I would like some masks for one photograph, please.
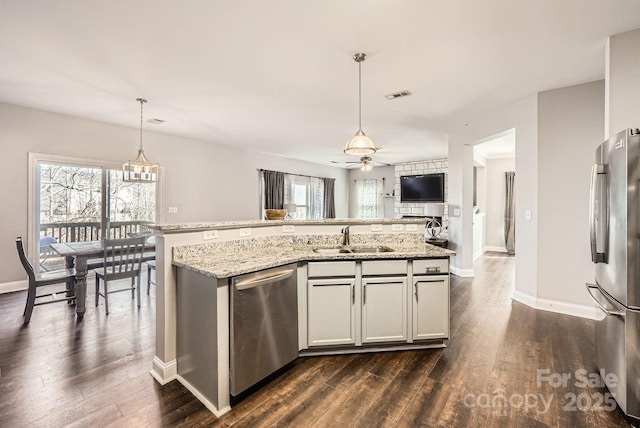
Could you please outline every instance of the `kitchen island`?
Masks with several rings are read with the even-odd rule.
[[[247,223],[220,224],[217,228],[188,230],[209,239],[191,244],[171,246],[173,287],[164,286],[164,293],[175,291],[175,377],[193,392],[210,410],[219,415],[228,411],[234,376],[229,384],[230,367],[233,368],[233,281],[244,274],[292,265],[295,272],[294,305],[287,308],[297,316],[297,321],[275,331],[288,330],[296,335],[297,355],[366,352],[413,348],[442,347],[448,336],[449,320],[449,258],[454,252],[424,243],[424,220],[331,220],[320,222],[259,222],[257,228]],[[351,225],[350,246],[342,246],[343,237],[336,225]],[[169,238],[178,227],[157,234]]]

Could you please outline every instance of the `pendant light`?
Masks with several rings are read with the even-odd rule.
[[[123,164],[123,181],[128,182],[136,182],[145,183],[156,182],[158,177],[158,164],[150,161],[145,155],[143,150],[142,135],[143,111],[143,104],[148,101],[142,98],[135,99],[140,103],[140,141],[137,159],[131,161],[131,160]]]
[[[356,53],[353,58],[358,63],[359,77],[359,128],[355,135],[348,141],[344,149],[344,153],[355,155],[366,155],[374,153],[378,150],[371,139],[365,135],[362,129],[361,122],[361,79],[361,64],[366,58],[366,53]]]

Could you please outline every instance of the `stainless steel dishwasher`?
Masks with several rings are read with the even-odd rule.
[[[297,267],[296,263],[280,267],[239,276],[232,279],[231,303],[230,362],[230,394],[235,396],[298,357]]]

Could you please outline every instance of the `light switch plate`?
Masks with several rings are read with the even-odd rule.
[[[532,218],[532,214],[531,210],[525,210],[525,220],[531,220]]]
[[[249,228],[245,229],[240,229],[240,237],[246,237],[251,236],[251,229],[247,229]]]
[[[282,228],[282,232],[285,233],[293,233],[295,229],[294,225],[283,225]]]
[[[383,228],[382,224],[372,224],[371,227],[371,231],[382,231],[383,229]]]
[[[203,232],[203,239],[206,240],[216,239],[218,237],[217,234],[217,230],[209,230]]]
[[[460,216],[460,209],[458,208],[454,208],[453,212],[453,216]]]
[[[406,231],[417,231],[417,224],[407,224],[406,227]]]
[[[178,207],[168,207],[168,213],[171,214],[176,214],[178,211]]]
[[[392,224],[392,231],[403,231],[404,229],[404,225],[402,224]]]

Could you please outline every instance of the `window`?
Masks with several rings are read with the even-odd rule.
[[[157,221],[156,183],[132,183],[123,181],[120,166],[106,163],[53,156],[30,154],[29,199],[29,231],[30,255],[40,270],[59,268],[62,262],[50,249],[49,244],[56,242],[72,242],[96,240],[106,238],[122,238],[148,231],[148,225]]]
[[[261,218],[265,208],[282,209],[288,209],[287,218],[298,219],[319,219],[335,217],[335,204],[334,199],[335,179],[283,173],[278,171],[260,170],[261,201],[260,212]],[[296,206],[293,210],[291,206]]]
[[[296,213],[289,213],[290,217],[294,219],[323,219],[324,189],[324,185],[323,180],[319,178],[285,174],[285,179],[284,204],[292,204],[296,205]]]
[[[383,217],[382,200],[382,180],[370,179],[360,179],[356,181],[356,217],[369,219],[372,218],[379,218]]]

